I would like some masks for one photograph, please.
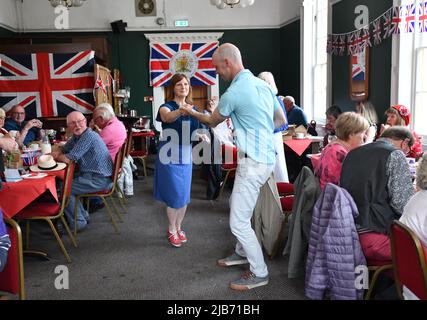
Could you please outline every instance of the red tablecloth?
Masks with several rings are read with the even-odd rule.
[[[25,179],[19,182],[5,183],[1,192],[0,190],[0,206],[2,209],[5,217],[11,218],[41,195],[47,191],[58,201],[58,197],[55,182],[55,177],[51,176],[40,179]]]
[[[291,149],[299,156],[301,156],[310,145],[311,145],[312,141],[311,139],[293,139],[291,140],[284,140],[284,144],[285,144]]]
[[[49,175],[50,176],[56,177],[61,180],[63,181],[65,179],[66,167],[65,169],[54,171],[46,171],[42,172],[45,173]]]

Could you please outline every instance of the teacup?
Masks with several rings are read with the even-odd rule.
[[[299,133],[301,132],[297,133],[296,134],[296,138],[299,139],[304,139],[305,138],[305,134],[303,133]]]
[[[9,135],[14,139],[16,139],[17,135],[18,135],[19,131],[15,130],[11,130],[10,132],[9,130]]]

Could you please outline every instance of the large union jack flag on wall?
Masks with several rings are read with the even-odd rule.
[[[192,86],[199,86],[214,85],[216,82],[216,72],[212,62],[212,56],[218,45],[217,41],[212,43],[193,43],[151,44],[150,65],[150,73],[151,85],[155,87],[160,87],[167,86],[173,75],[177,73],[182,73],[190,77]]]
[[[64,116],[73,111],[77,110],[83,113],[91,113],[94,108],[93,90],[94,86],[94,51],[85,51],[76,53],[64,54],[39,53],[19,55],[8,55],[0,54],[0,106],[6,111],[10,110],[14,105],[18,104],[26,108],[27,118],[55,116]]]

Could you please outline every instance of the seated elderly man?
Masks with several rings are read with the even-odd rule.
[[[94,131],[99,133],[100,136],[106,145],[114,163],[116,155],[122,146],[125,141],[127,136],[126,129],[124,125],[115,115],[111,105],[107,103],[103,103],[96,107],[95,111],[93,113],[93,119],[90,124],[90,126]]]
[[[122,122],[117,118],[111,105],[107,103],[102,103],[94,110],[92,119],[90,126],[94,131],[98,133],[106,145],[109,152],[114,163],[117,154],[125,141],[127,136],[126,129]],[[96,198],[91,198],[90,203],[89,212],[92,213],[104,206],[102,199],[98,197]]]
[[[356,223],[363,252],[368,260],[391,260],[390,240],[388,234],[391,222],[401,216],[404,208],[414,193],[414,189],[408,164],[405,156],[411,149],[414,139],[410,131],[405,127],[395,126],[386,130],[376,142],[362,146],[348,153],[342,167],[340,185],[351,194],[358,208],[359,213]]]
[[[82,113],[76,111],[71,113],[67,117],[67,122],[68,128],[73,134],[72,138],[63,146],[61,150],[52,152],[52,156],[58,161],[68,163],[72,160],[78,164],[79,168],[79,173],[74,175],[70,200],[68,205],[65,210],[65,214],[67,218],[71,228],[74,228],[74,215],[75,195],[90,193],[105,190],[111,188],[112,184],[111,175],[112,177],[113,162],[106,146],[98,134],[87,127],[87,121]],[[85,228],[89,219],[89,215],[83,207],[80,201],[77,205],[77,230],[80,231]]]
[[[295,99],[291,96],[286,96],[283,100],[284,106],[285,104],[286,114],[288,119],[288,123],[291,125],[296,125],[297,127],[302,125],[306,128],[308,128],[308,124],[307,117],[304,112],[302,108],[301,108],[295,104]]]
[[[7,118],[5,122],[4,129],[8,131],[19,131],[19,135],[17,137],[17,141],[20,146],[24,145],[28,145],[32,141],[38,140],[39,136],[39,132],[43,125],[41,121],[37,119],[33,119],[29,121],[25,121],[26,115],[25,109],[22,106],[16,105],[11,109],[9,118]]]

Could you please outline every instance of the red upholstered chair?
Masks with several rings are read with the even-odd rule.
[[[292,213],[293,206],[294,200],[294,188],[293,184],[287,183],[276,183],[280,199],[282,210],[284,217],[282,227],[280,234],[282,234],[284,224],[288,222],[289,217]],[[272,251],[270,258],[274,258],[276,255],[280,244],[281,238],[279,237],[276,242]]]
[[[372,277],[369,278],[369,288],[365,296],[365,300],[370,300],[377,281],[380,275],[385,271],[390,270],[393,268],[392,261],[371,260],[367,260],[367,264],[368,270],[372,273]]]
[[[0,274],[0,292],[3,292],[15,295],[18,295],[20,300],[25,300],[24,274],[23,257],[22,239],[21,230],[18,224],[14,220],[5,218],[4,220],[6,223],[8,232],[11,242],[11,246],[8,252],[8,258],[7,263],[4,269]]]
[[[147,145],[143,143],[144,147],[142,150],[132,150],[132,146],[129,146],[130,150],[129,154],[134,158],[140,160],[143,166],[144,174],[145,177],[147,177],[146,160],[146,159],[148,155]],[[143,133],[134,132],[133,134],[131,131],[131,137],[130,141],[132,145],[133,139],[135,137],[147,138],[147,135]]]
[[[53,222],[55,220],[60,219],[64,226],[68,235],[69,236],[74,247],[77,247],[76,242],[64,217],[64,210],[68,204],[71,193],[72,182],[75,168],[75,162],[71,161],[68,165],[67,168],[62,186],[62,190],[61,194],[60,203],[42,202],[34,202],[19,212],[14,218],[19,221],[26,221],[26,248],[28,251],[30,232],[30,221],[35,220],[43,220],[47,222],[51,229],[61,250],[69,263],[71,259],[66,249],[60,236],[59,235]]]
[[[237,168],[237,148],[234,146],[222,144],[221,148],[222,162],[221,166],[221,170],[226,173],[224,180],[223,180],[219,195],[220,198],[222,194],[226,184],[228,180],[228,178],[233,177]],[[232,159],[230,159],[230,155],[232,155]]]
[[[108,197],[111,201],[113,209],[120,222],[124,222],[123,221],[122,217],[115,204],[114,200],[112,196],[116,191],[117,185],[117,179],[123,163],[123,159],[126,149],[126,143],[123,144],[116,156],[114,164],[112,179],[112,188],[108,190],[105,190],[88,194],[84,194],[76,195],[76,204],[74,210],[74,226],[75,224],[74,233],[76,236],[77,232],[77,207],[78,201],[82,198],[100,197],[102,200],[107,210],[110,219],[116,232],[116,233],[120,233],[118,229],[117,225],[114,219],[110,206],[106,200]]]
[[[399,297],[403,300],[402,291],[402,286],[405,286],[421,300],[427,300],[427,249],[421,242],[412,230],[398,221],[393,221],[391,228],[391,242],[393,265],[396,286]]]

